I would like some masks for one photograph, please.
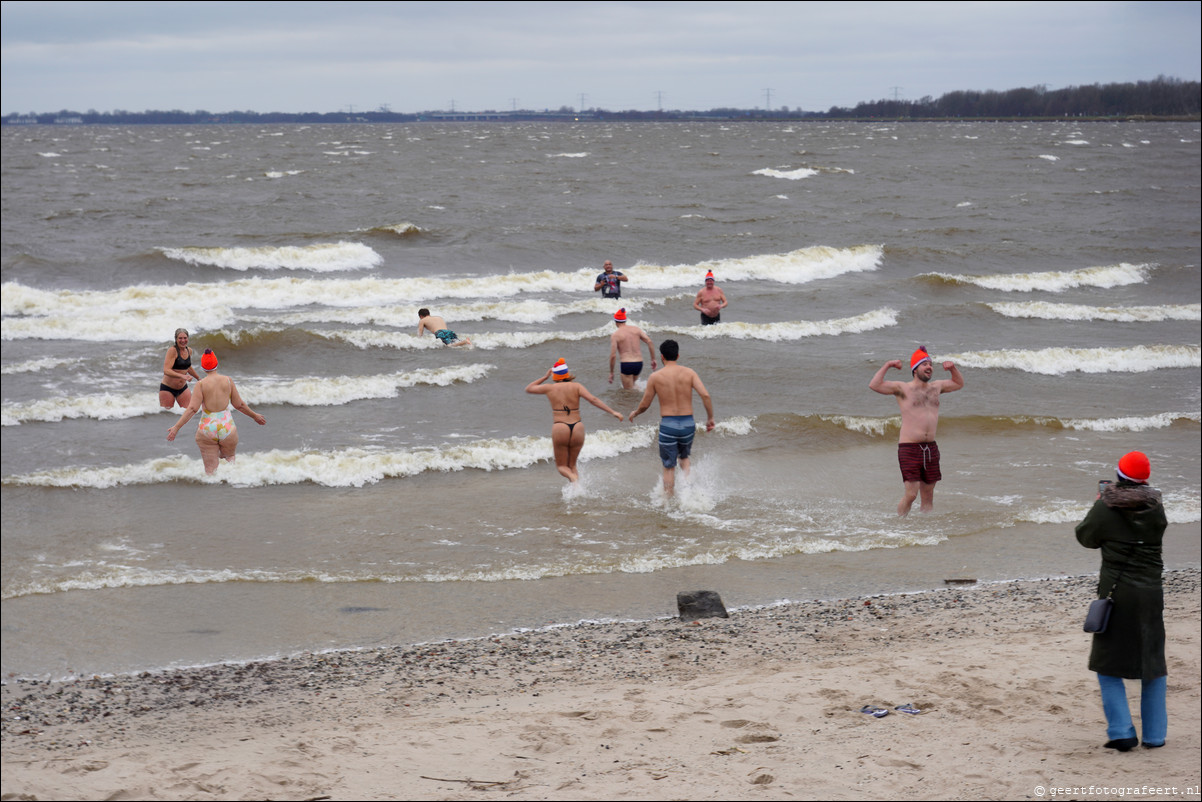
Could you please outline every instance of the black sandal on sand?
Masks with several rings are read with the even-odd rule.
[[[889,714],[888,709],[872,705],[866,705],[860,709],[861,713],[869,714],[877,718],[881,718]]]

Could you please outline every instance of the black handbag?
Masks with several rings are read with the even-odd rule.
[[[1126,564],[1124,564],[1110,590],[1105,597],[1094,600],[1089,607],[1083,628],[1086,633],[1102,634],[1106,632],[1114,604],[1112,597],[1113,593],[1126,569]],[[1128,554],[1128,561],[1132,555]]]
[[[1107,597],[1094,600],[1089,606],[1083,629],[1086,633],[1105,634],[1113,607],[1113,600],[1108,595]]]

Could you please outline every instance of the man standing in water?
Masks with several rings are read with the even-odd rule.
[[[613,382],[616,357],[620,362],[621,382],[624,389],[632,389],[643,368],[641,353],[641,342],[645,342],[649,350],[650,362],[652,371],[656,370],[656,362],[654,358],[654,345],[648,335],[636,326],[628,325],[626,311],[624,307],[617,311],[613,318],[617,328],[611,336],[611,351],[609,359],[609,383]]]
[[[465,337],[461,339],[447,327],[445,320],[439,316],[433,316],[427,308],[421,308],[418,313],[420,322],[417,336],[421,337],[424,331],[428,330],[445,345],[452,346],[471,346],[470,338]]]
[[[935,440],[942,394],[962,389],[965,381],[952,361],[942,362],[942,368],[951,374],[951,379],[932,381],[933,364],[925,346],[920,346],[911,357],[912,380],[908,382],[883,380],[886,373],[891,368],[902,369],[901,360],[892,360],[881,367],[869,382],[869,387],[878,393],[896,396],[901,414],[901,428],[899,439],[898,455],[904,486],[904,494],[897,508],[899,516],[907,516],[915,499],[921,496],[920,511],[929,513],[933,508],[933,494],[935,485],[941,478],[938,449]]]
[[[646,390],[638,408],[629,417],[630,421],[650,407],[653,398],[659,397],[661,420],[658,438],[659,452],[663,468],[663,481],[665,496],[674,496],[675,470],[678,460],[686,478],[690,470],[690,454],[695,432],[692,393],[696,391],[705,407],[707,415],[706,431],[711,431],[716,427],[711,398],[696,372],[691,369],[677,365],[679,346],[674,340],[665,340],[659,348],[665,366],[648,378]]]
[[[700,312],[701,325],[712,325],[720,322],[720,312],[728,303],[723,291],[715,286],[715,280],[712,271],[708,271],[705,277],[703,289],[699,290],[695,298],[694,308]]]
[[[614,270],[612,261],[606,260],[603,266],[603,273],[598,275],[593,290],[601,292],[603,297],[617,299],[621,297],[621,283],[629,280],[623,273]]]

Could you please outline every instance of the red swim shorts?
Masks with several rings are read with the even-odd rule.
[[[925,443],[899,443],[898,450],[898,456],[903,482],[919,482],[925,484],[934,484],[942,479],[940,468],[940,456],[937,444],[933,441]]]

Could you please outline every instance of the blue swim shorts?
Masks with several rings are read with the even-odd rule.
[[[681,416],[664,416],[661,421],[658,438],[660,458],[664,468],[675,468],[678,459],[689,459],[696,429],[693,415],[683,415]]]

